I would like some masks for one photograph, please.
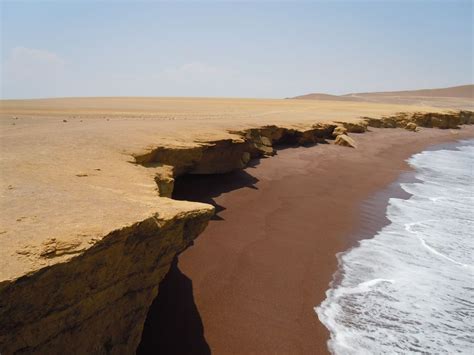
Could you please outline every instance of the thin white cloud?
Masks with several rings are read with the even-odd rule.
[[[157,95],[170,96],[222,96],[223,92],[229,92],[229,87],[240,87],[243,78],[238,71],[232,68],[211,64],[199,61],[190,61],[183,64],[164,68],[156,73],[152,78],[160,89],[156,91]]]
[[[215,66],[200,62],[195,61],[195,62],[186,63],[180,66],[167,68],[162,71],[161,76],[168,80],[172,80],[182,82],[190,82],[203,81],[203,82],[216,79],[223,80],[227,79],[235,75],[235,72],[232,70]]]
[[[7,97],[26,96],[41,97],[54,95],[60,92],[61,87],[64,82],[65,66],[65,61],[56,53],[42,49],[38,49],[22,47],[14,47],[10,52],[5,62],[2,66],[2,77],[1,81],[2,87],[2,96]]]

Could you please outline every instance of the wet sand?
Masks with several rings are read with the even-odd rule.
[[[345,148],[327,144],[308,148],[289,148],[280,150],[277,156],[262,160],[257,164],[242,171],[223,175],[189,176],[177,181],[174,198],[208,202],[216,205],[217,215],[194,244],[179,256],[179,262],[164,282],[168,282],[167,293],[161,291],[149,313],[140,353],[169,349],[179,343],[180,353],[249,354],[327,354],[326,342],[329,335],[312,309],[325,298],[325,292],[337,267],[336,253],[346,249],[355,243],[355,238],[370,237],[386,223],[384,216],[387,199],[392,192],[379,193],[410,169],[405,159],[431,145],[474,136],[474,126],[457,131],[427,129],[415,134],[401,129],[375,129],[364,134],[352,134],[358,145],[357,149]],[[153,315],[164,303],[170,312],[159,320],[152,321]],[[180,282],[186,283],[187,297],[177,297]],[[160,332],[156,322],[175,326]]]

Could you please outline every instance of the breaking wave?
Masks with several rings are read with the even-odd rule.
[[[402,188],[413,196],[408,199],[390,199],[386,214],[391,223],[384,228],[371,239],[362,240],[358,246],[338,255],[341,279],[333,284],[326,294],[327,298],[315,310],[320,320],[330,330],[329,350],[335,354],[389,354],[425,353],[434,354],[472,354],[474,345],[474,140],[460,142],[454,150],[425,151],[410,158],[409,163],[415,169],[417,182],[401,184]]]

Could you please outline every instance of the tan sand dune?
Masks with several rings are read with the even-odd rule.
[[[338,101],[363,101],[363,99],[362,98],[352,97],[348,95],[335,95],[320,93],[312,93],[310,94],[302,95],[294,97],[293,99],[306,100],[319,100]]]
[[[398,96],[421,97],[430,97],[443,98],[450,97],[461,98],[474,99],[474,85],[463,85],[461,86],[457,86],[445,88],[431,89],[411,90],[401,91],[379,92],[357,93],[345,95],[343,96],[359,96]]]
[[[414,90],[385,92],[354,93],[343,95],[333,95],[317,93],[298,96],[293,99],[308,100],[352,101],[408,105],[429,106],[444,108],[454,108],[473,109],[474,105],[474,85],[463,85],[454,87],[435,89]]]

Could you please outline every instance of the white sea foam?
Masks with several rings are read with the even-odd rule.
[[[411,353],[434,354],[473,354],[474,344],[474,140],[460,142],[456,150],[425,151],[410,158],[409,162],[414,169],[419,182],[402,184],[402,188],[412,195],[408,200],[390,198],[387,210],[387,216],[391,223],[370,239],[362,240],[357,247],[338,255],[341,275],[341,280],[326,292],[327,298],[315,310],[322,323],[329,329],[331,336],[328,346],[333,354],[404,354]]]

